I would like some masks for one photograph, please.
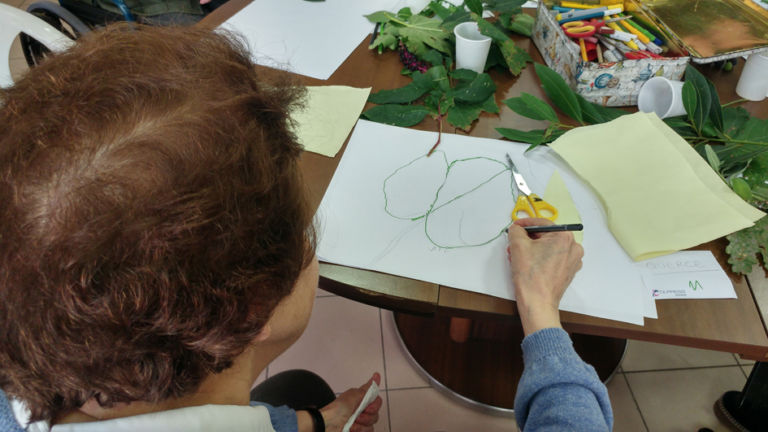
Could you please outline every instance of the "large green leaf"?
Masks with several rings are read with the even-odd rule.
[[[408,21],[408,23],[399,29],[399,33],[409,51],[418,56],[422,56],[427,52],[430,47],[442,52],[450,54],[451,50],[451,46],[448,39],[450,34],[441,27],[441,21],[437,19],[428,18],[421,15],[413,15]]]
[[[369,120],[396,126],[407,127],[413,126],[419,123],[425,118],[429,111],[426,107],[419,105],[401,105],[389,104],[387,105],[379,105],[371,108],[362,113],[363,117]]]
[[[412,74],[413,81],[405,86],[395,89],[382,90],[378,92],[371,94],[368,99],[371,102],[376,104],[409,103],[415,101],[436,85],[428,75],[416,72]]]
[[[544,141],[547,131],[543,129],[537,130],[524,131],[507,128],[496,128],[496,131],[500,133],[504,137],[512,141],[521,142],[538,145]]]
[[[588,101],[580,95],[575,94],[581,108],[584,121],[590,124],[597,124],[607,122],[630,113],[620,109],[611,108],[596,104]]]
[[[747,141],[748,143],[727,142],[725,145],[721,145],[714,148],[722,162],[722,170],[727,173],[740,170],[752,159],[768,152],[768,119],[758,119],[753,117],[749,117],[743,121],[738,129],[730,133],[730,137],[734,140]],[[724,112],[725,127],[730,129],[730,111],[726,109]],[[735,114],[736,118],[734,122],[741,122],[740,114]]]
[[[685,74],[685,82],[682,89],[683,103],[689,118],[696,130],[702,131],[706,122],[709,118],[712,101],[712,97],[710,93],[710,85],[707,79],[693,67],[688,64]]]
[[[734,192],[745,201],[749,201],[752,199],[752,195],[750,187],[747,182],[743,179],[739,177],[734,177],[730,179],[731,186]]]
[[[584,125],[584,120],[581,106],[576,95],[557,72],[541,64],[535,63],[535,70],[542,83],[542,85],[547,95],[562,112]]]
[[[725,250],[729,256],[728,261],[734,273],[748,274],[752,271],[752,267],[758,263],[758,253],[762,256],[763,264],[768,263],[768,217],[764,217],[757,221],[754,226],[742,230],[727,236],[729,243]]]
[[[532,61],[530,55],[515,44],[513,40],[509,38],[504,31],[488,21],[477,16],[473,16],[476,20],[479,29],[481,33],[491,38],[498,46],[509,70],[514,75],[518,75],[526,65],[526,63]]]
[[[525,13],[518,13],[516,14],[503,14],[499,16],[499,21],[503,27],[511,31],[524,36],[531,37],[535,21],[534,17]]]
[[[728,136],[734,137],[749,119],[751,114],[742,107],[727,107],[722,109],[723,119],[723,132]]]
[[[464,3],[469,10],[474,13],[478,15],[482,15],[483,9],[483,4],[482,0],[465,0]]]
[[[492,79],[488,74],[482,73],[484,74],[478,74],[472,81],[466,82],[466,81],[458,83],[453,92],[453,96],[456,101],[471,103],[476,103],[485,101],[490,96],[494,94],[496,89],[496,85]]]
[[[470,128],[472,124],[479,116],[482,111],[486,111],[490,113],[498,113],[498,107],[495,102],[494,94],[492,94],[483,101],[475,103],[461,103],[457,101],[453,106],[448,109],[446,120],[453,126],[466,130]]]
[[[550,105],[538,98],[527,93],[522,93],[519,97],[511,98],[502,102],[515,112],[525,117],[537,120],[548,120],[552,122],[558,122],[559,120],[555,112]]]
[[[676,116],[663,119],[664,122],[678,134],[684,137],[686,136],[693,137],[697,135],[695,130],[694,130],[689,122],[682,116]]]
[[[712,82],[707,79],[707,82],[711,99],[709,118],[713,125],[717,131],[722,132],[724,127],[723,114],[718,94]],[[718,134],[714,136],[719,136],[722,134]]]

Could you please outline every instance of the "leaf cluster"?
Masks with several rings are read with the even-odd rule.
[[[414,15],[410,8],[404,8],[396,13],[380,11],[366,16],[370,21],[379,24],[379,33],[369,48],[377,49],[380,54],[384,49],[397,50],[401,43],[413,54],[421,60],[437,65],[448,61],[435,61],[434,50],[452,62],[453,54],[452,48],[454,40],[453,28],[461,22],[476,21],[482,33],[492,38],[494,42],[486,68],[498,65],[505,67],[514,75],[518,75],[528,62],[533,61],[526,51],[516,46],[508,34],[510,30],[530,37],[533,25],[533,18],[521,12],[521,6],[525,0],[465,0],[462,4],[457,6],[442,0],[433,0],[420,12]],[[493,23],[482,17],[484,11],[490,11],[499,16]]]
[[[500,112],[494,98],[496,85],[487,73],[480,74],[464,69],[448,72],[444,65],[430,67],[425,73],[416,72],[411,75],[413,81],[404,87],[388,90],[383,90],[369,96],[369,101],[378,104],[364,112],[362,116],[370,120],[397,126],[407,127],[419,124],[429,113],[440,122],[444,119],[453,126],[467,130],[483,111],[494,113]]]
[[[622,110],[610,108],[589,102],[580,95],[572,91],[563,78],[556,72],[541,64],[535,64],[535,70],[548,97],[561,112],[575,120],[581,125],[603,123],[629,113]],[[549,125],[543,129],[525,131],[507,128],[496,128],[501,135],[511,140],[532,144],[528,149],[551,142],[573,127],[560,122],[557,114],[551,105],[535,96],[523,92],[520,96],[511,98],[503,101],[513,111],[525,117],[537,120],[549,121]]]

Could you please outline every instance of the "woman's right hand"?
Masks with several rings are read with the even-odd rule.
[[[545,233],[529,236],[523,227],[530,226],[553,225],[551,221],[538,218],[523,218],[515,221],[508,231],[508,254],[518,308],[526,335],[547,327],[560,327],[559,312],[559,303],[566,289],[577,272],[582,266],[583,248],[575,242],[572,232],[557,232]]]

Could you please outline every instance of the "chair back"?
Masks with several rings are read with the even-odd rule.
[[[16,36],[22,32],[38,41],[53,52],[61,52],[73,45],[74,41],[41,19],[27,12],[0,2],[0,87],[6,87],[14,84],[11,75],[9,57],[12,44]]]

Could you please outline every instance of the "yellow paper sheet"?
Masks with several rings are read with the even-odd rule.
[[[653,114],[638,113],[621,117],[609,123],[573,129],[550,145],[596,192],[604,204],[609,227],[621,245],[634,260],[641,260],[688,248],[723,236],[750,226],[764,214],[742,200],[730,190],[687,143]]]
[[[558,224],[576,224],[581,223],[581,218],[573,200],[567,188],[558,171],[554,171],[548,183],[544,193],[544,200],[554,206],[558,211],[558,216],[554,222]],[[573,231],[574,238],[577,243],[581,244],[583,239],[583,231]]]
[[[295,132],[306,150],[321,154],[330,157],[334,157],[341,147],[354,126],[364,106],[370,92],[370,88],[357,88],[345,86],[316,86],[307,88],[308,92],[306,106],[303,110],[295,112],[291,115],[297,124]]]

